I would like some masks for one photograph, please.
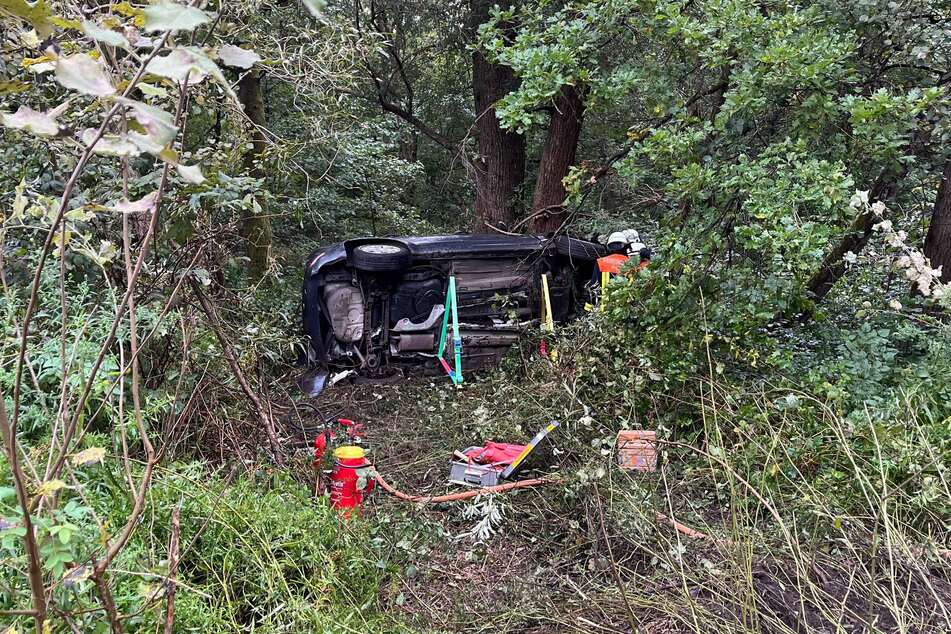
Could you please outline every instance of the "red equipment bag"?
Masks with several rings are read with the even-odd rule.
[[[498,443],[489,440],[484,447],[478,447],[470,449],[463,453],[474,462],[480,464],[487,464],[506,465],[510,464],[524,452],[526,446],[521,444]]]

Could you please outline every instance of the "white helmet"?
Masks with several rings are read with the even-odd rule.
[[[611,251],[616,252],[626,251],[630,255],[638,253],[645,245],[640,241],[639,234],[635,229],[627,229],[622,231],[617,231],[610,234],[607,240],[607,246]]]
[[[608,237],[606,245],[608,249],[615,252],[619,252],[625,249],[626,246],[629,242],[624,232],[617,231],[610,234]]]

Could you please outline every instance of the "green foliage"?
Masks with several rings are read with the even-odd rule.
[[[395,156],[399,132],[384,123],[375,121],[366,123],[342,136],[340,148],[331,161],[314,161],[313,168],[326,171],[326,182],[291,202],[290,209],[295,210],[314,228],[332,227],[336,236],[369,235],[424,235],[433,231],[433,224],[420,215],[421,202],[413,196],[414,190],[424,186],[422,164],[412,163]]]
[[[545,116],[538,106],[548,105],[565,85],[597,87],[595,93],[589,96],[590,104],[596,108],[604,97],[599,92],[615,93],[619,78],[599,64],[599,51],[626,23],[630,2],[576,2],[558,3],[545,0],[530,5],[501,9],[496,5],[489,22],[479,26],[479,44],[490,60],[511,67],[521,79],[518,89],[500,99],[496,112],[503,125],[524,134],[530,127],[544,122]],[[518,31],[513,41],[505,33],[511,24],[518,24]]]
[[[702,436],[710,445],[730,450],[721,455],[748,480],[770,482],[771,494],[786,494],[784,505],[810,513],[820,507],[856,514],[868,503],[863,477],[883,477],[883,485],[897,497],[904,519],[922,528],[935,529],[951,515],[951,506],[938,499],[947,488],[951,410],[946,397],[951,361],[951,329],[939,322],[918,323],[861,309],[852,323],[764,333],[714,331],[710,317],[717,307],[681,303],[664,313],[663,306],[677,298],[677,285],[643,273],[630,281],[617,281],[607,296],[607,308],[600,316],[599,336],[562,361],[579,369],[579,398],[595,417],[623,417],[639,411],[649,424],[674,439]],[[630,288],[651,289],[646,300]],[[802,488],[812,490],[812,499],[801,500]],[[778,470],[786,474],[781,482],[775,480]],[[710,424],[719,419],[716,429],[712,437]],[[860,467],[862,477],[851,476]],[[679,458],[693,463],[689,454]]]
[[[126,624],[133,629],[151,629],[164,621],[165,586],[159,581],[168,571],[168,545],[172,508],[181,507],[180,561],[177,575],[176,628],[181,631],[285,631],[288,627],[327,632],[399,630],[399,625],[382,620],[375,607],[379,581],[387,565],[371,547],[372,522],[357,520],[345,522],[322,500],[314,501],[305,488],[282,474],[242,477],[233,482],[219,474],[208,474],[201,464],[173,464],[164,469],[150,491],[150,531],[140,531],[114,564],[115,600],[121,613],[133,615]],[[121,524],[129,511],[128,499],[116,483],[123,477],[110,457],[104,466],[84,469],[79,476],[86,496],[69,493],[52,517],[37,519],[37,529],[44,566],[54,578],[63,580],[56,592],[65,611],[97,604],[85,561],[97,539],[97,518],[109,525]],[[5,592],[0,595],[0,605],[8,608],[25,588],[17,569],[25,565],[12,490],[1,488],[0,493],[0,556],[3,560]],[[88,614],[77,624],[87,632],[103,624],[95,614]]]
[[[259,631],[283,631],[289,627],[332,632],[381,628],[374,609],[380,573],[374,553],[368,548],[367,525],[362,521],[343,522],[324,500],[313,500],[305,488],[279,473],[271,477],[241,478],[229,486],[219,478],[208,479],[201,466],[193,465],[165,474],[151,491],[158,527],[154,536],[124,557],[133,570],[165,558],[160,549],[166,544],[171,508],[180,503],[182,520],[181,597],[189,597],[190,607],[180,614],[184,631],[244,631],[252,627]]]
[[[62,357],[63,352],[55,335],[45,339],[30,355],[31,372],[23,385],[22,431],[37,437],[48,434],[52,425],[51,409],[55,406],[61,384],[65,379],[68,397],[77,399],[97,358],[102,340],[110,324],[97,309],[99,302],[109,302],[108,296],[93,293],[87,283],[79,283],[75,288],[76,307],[83,309],[70,313],[66,319],[65,328],[74,335],[85,334],[69,351],[72,363],[69,373]],[[6,327],[0,352],[0,388],[6,396],[10,394],[16,369],[19,337],[17,314],[25,300],[14,296],[0,297],[0,309],[4,311]],[[41,304],[45,309],[38,314],[34,332],[57,333],[64,321],[59,305],[58,286],[55,274],[51,272],[43,276],[40,290]],[[91,399],[84,413],[88,417],[104,404],[103,414],[108,418],[116,401],[111,396],[110,382],[115,380],[119,362],[115,356],[109,354],[102,364],[103,368],[101,379],[94,382],[90,392]]]

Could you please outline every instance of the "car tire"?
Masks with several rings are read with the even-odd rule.
[[[406,270],[411,265],[411,253],[407,246],[394,242],[360,244],[353,249],[351,256],[351,265],[358,270],[370,272],[386,273],[393,272],[400,272]]]

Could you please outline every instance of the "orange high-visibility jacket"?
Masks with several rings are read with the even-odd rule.
[[[603,273],[606,272],[615,275],[619,274],[622,266],[629,261],[629,256],[622,254],[614,254],[602,257],[597,260],[598,270]]]

